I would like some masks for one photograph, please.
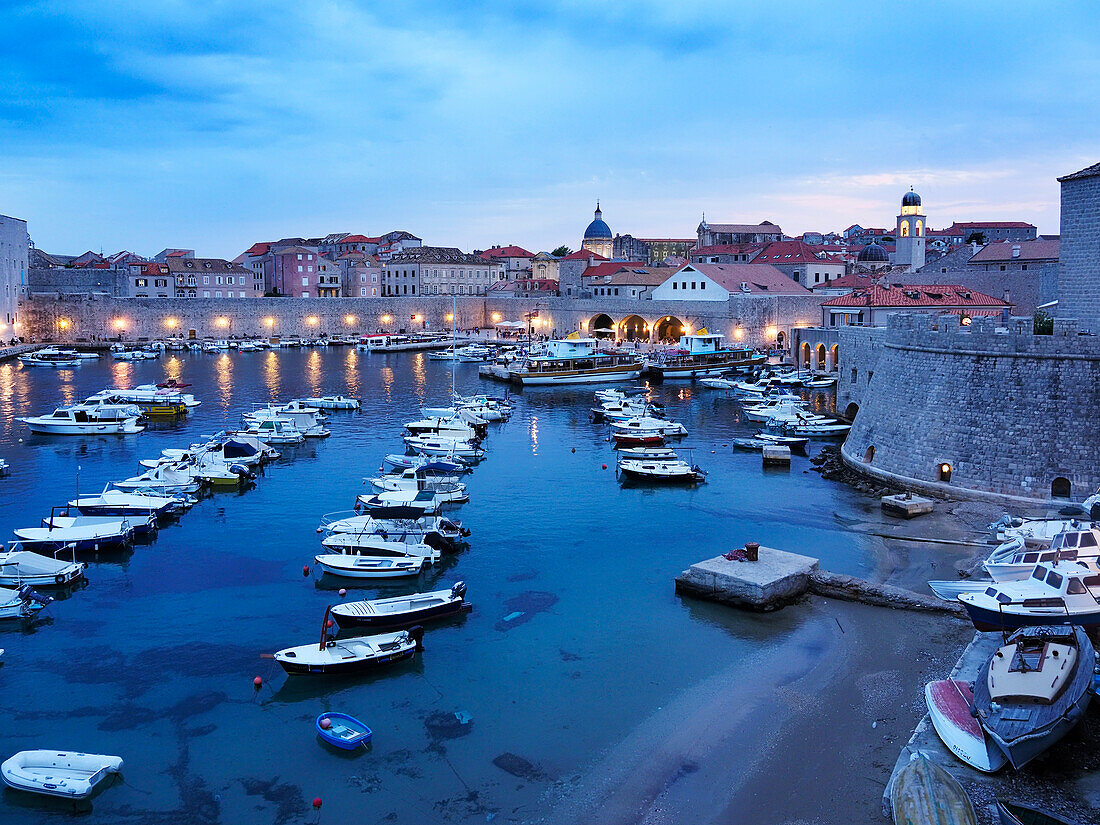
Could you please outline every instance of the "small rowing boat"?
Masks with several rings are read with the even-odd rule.
[[[341,628],[367,628],[373,630],[394,630],[409,627],[423,622],[445,618],[468,612],[473,608],[465,599],[466,587],[463,582],[458,582],[450,589],[375,600],[352,602],[335,605],[331,611],[332,617]]]
[[[334,713],[324,713],[317,717],[315,724],[319,736],[327,743],[345,750],[352,750],[370,743],[372,736],[372,731],[366,724],[347,714],[332,712]]]

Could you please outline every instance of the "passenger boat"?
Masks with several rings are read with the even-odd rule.
[[[627,478],[655,482],[690,483],[700,483],[706,481],[706,474],[698,467],[677,458],[671,459],[645,459],[619,458],[617,466],[618,473]]]
[[[332,433],[324,427],[325,418],[318,408],[314,408],[298,406],[298,402],[293,401],[285,405],[268,405],[244,414],[243,417],[249,432],[253,432],[255,425],[270,421],[281,422],[290,422],[297,431],[307,438],[322,438],[327,437]]]
[[[53,598],[36,593],[29,585],[22,585],[15,589],[0,588],[0,619],[9,618],[29,618],[53,601]]]
[[[1024,627],[1013,632],[982,668],[974,684],[973,704],[980,724],[1017,770],[1045,751],[1072,729],[1083,716],[1091,696],[1090,690],[1097,661],[1096,653],[1085,631],[1080,627],[1054,626]]]
[[[260,420],[254,420],[247,423],[245,433],[255,437],[268,444],[299,444],[303,442],[305,437],[297,428],[291,420],[279,417]]]
[[[1084,823],[1074,823],[1045,811],[1015,802],[997,800],[997,807],[1000,825],[1084,825]]]
[[[136,416],[124,417],[117,417],[113,412],[101,414],[95,410],[90,410],[80,407],[60,407],[55,410],[52,415],[44,416],[16,418],[27,426],[34,433],[61,435],[90,435],[113,434],[121,435],[140,433],[145,429]]]
[[[892,779],[888,788],[894,825],[977,825],[977,819],[971,802],[964,789],[949,773],[922,754],[918,753]]]
[[[352,716],[341,713],[323,713],[317,717],[315,724],[319,736],[326,742],[336,747],[346,750],[352,750],[366,745],[371,742],[372,732],[369,727]]]
[[[962,594],[958,596],[976,628],[983,631],[1003,631],[1038,625],[1077,625],[1088,627],[1100,626],[1100,577],[1081,565],[1074,563],[1052,565],[1037,564],[1030,578],[1022,581],[989,584],[982,592]]]
[[[127,518],[148,519],[151,515],[162,521],[178,516],[195,504],[193,497],[178,495],[165,496],[136,493],[129,493],[119,490],[112,490],[108,485],[99,495],[73,499],[68,502],[68,506],[87,516],[115,516]]]
[[[681,423],[646,416],[631,418],[621,421],[614,421],[610,424],[613,434],[627,433],[656,434],[665,437],[685,437],[688,433],[686,429]]]
[[[648,362],[646,371],[662,379],[715,377],[734,369],[747,369],[764,362],[765,356],[748,347],[730,348],[724,346],[724,336],[701,330],[695,334],[680,336],[679,347],[660,354]]]
[[[403,596],[338,604],[331,608],[331,616],[341,628],[366,628],[372,630],[396,630],[433,620],[439,620],[468,612],[473,608],[465,599],[466,587],[463,582],[458,582],[449,590],[442,590]]]
[[[358,673],[411,658],[415,652],[422,649],[423,628],[415,627],[405,631],[338,640],[329,637],[327,630],[327,618],[330,613],[326,610],[320,643],[309,644],[277,651],[273,657],[289,675],[330,675]]]
[[[60,350],[51,347],[47,347],[30,353],[25,354],[19,357],[20,363],[25,366],[32,367],[70,368],[81,365],[83,359],[78,356],[75,352]]]
[[[42,587],[66,585],[83,578],[86,564],[74,561],[68,562],[21,549],[21,545],[13,543],[8,551],[0,553],[0,586],[18,588],[25,585]]]
[[[195,478],[184,462],[160,465],[141,474],[121,481],[113,482],[112,487],[126,492],[154,493],[166,496],[197,493],[201,488],[201,482]]]
[[[9,787],[28,792],[71,799],[84,799],[91,795],[97,786],[110,775],[120,773],[124,761],[118,756],[44,750],[19,751],[0,765],[0,775]]]
[[[984,773],[995,773],[1007,763],[1006,755],[988,738],[973,712],[973,691],[970,683],[955,678],[928,682],[924,690],[930,718],[939,737],[946,747],[963,762]]]
[[[427,418],[406,423],[405,428],[413,435],[431,435],[459,440],[472,441],[478,438],[479,434],[476,428],[456,417],[454,418]]]
[[[509,366],[510,381],[523,385],[555,385],[627,381],[635,380],[641,375],[644,365],[643,359],[637,353],[620,353],[602,352],[598,350],[599,341],[590,337],[549,341],[547,345],[548,354],[543,356],[531,356],[521,363],[514,363]]]
[[[314,562],[326,573],[341,577],[365,579],[399,578],[404,577],[417,576],[428,562],[428,558],[421,556],[395,557],[370,557],[358,555],[338,554],[317,554]]]
[[[25,549],[52,553],[64,549],[78,552],[93,551],[129,544],[134,538],[135,528],[131,520],[112,517],[53,517],[43,520],[41,527],[14,529],[13,533]]]
[[[333,396],[325,396],[300,399],[301,403],[321,409],[338,410],[359,410],[361,405],[358,399],[347,397],[340,395]]]

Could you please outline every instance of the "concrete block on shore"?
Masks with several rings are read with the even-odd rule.
[[[933,512],[933,500],[909,493],[883,496],[881,500],[881,508],[887,513],[904,518],[910,518]]]
[[[785,445],[769,446],[762,447],[762,458],[764,466],[781,466],[790,465],[791,461],[791,452],[789,447]]]
[[[808,589],[811,575],[818,567],[818,559],[760,546],[758,561],[732,561],[720,556],[694,564],[675,579],[677,593],[685,593],[706,599],[755,610],[774,610],[803,596]]]

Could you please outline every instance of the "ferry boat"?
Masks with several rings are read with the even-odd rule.
[[[83,359],[73,350],[60,350],[51,346],[23,355],[19,359],[22,365],[30,367],[36,366],[58,368],[68,368],[81,365]]]
[[[657,355],[647,366],[647,372],[663,379],[715,377],[731,370],[749,368],[764,363],[765,356],[748,347],[728,348],[723,345],[724,336],[720,334],[711,334],[702,329],[698,334],[680,336],[679,347]]]
[[[548,341],[547,355],[529,357],[522,364],[516,363],[509,367],[510,380],[521,385],[550,385],[630,381],[640,378],[644,363],[641,356],[635,353],[602,352],[598,350],[599,341],[591,337]]]

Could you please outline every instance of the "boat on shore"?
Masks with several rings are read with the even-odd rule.
[[[458,582],[449,589],[388,598],[344,603],[333,606],[331,610],[332,617],[341,628],[365,628],[373,630],[397,630],[425,622],[447,618],[469,612],[473,606],[465,601],[466,585],[462,582]]]
[[[1090,628],[1100,625],[1100,576],[1078,563],[1051,564],[1037,564],[1029,578],[1021,581],[997,583],[989,582],[983,591],[963,593],[957,596],[977,629],[983,631],[1008,631],[1036,625],[1078,625]]]
[[[978,722],[1017,771],[1045,751],[1068,733],[1082,718],[1089,703],[1097,659],[1096,653],[1085,631],[1080,626],[1035,626],[1014,631],[983,666],[974,684],[973,703]]]
[[[888,789],[894,825],[977,825],[978,821],[971,801],[963,788],[949,773],[922,754],[913,754],[913,759],[894,776]]]
[[[925,696],[930,718],[939,737],[946,747],[963,762],[980,771],[987,773],[995,773],[1007,763],[1007,757],[988,737],[973,712],[973,691],[970,683],[955,678],[928,682],[925,687]]]
[[[1016,802],[997,800],[997,808],[1000,825],[1085,825],[1085,823],[1074,823],[1045,811]]]
[[[70,799],[84,799],[91,795],[98,785],[109,776],[120,772],[124,761],[117,756],[46,750],[30,750],[17,753],[0,764],[0,776],[9,787],[22,791]]]

